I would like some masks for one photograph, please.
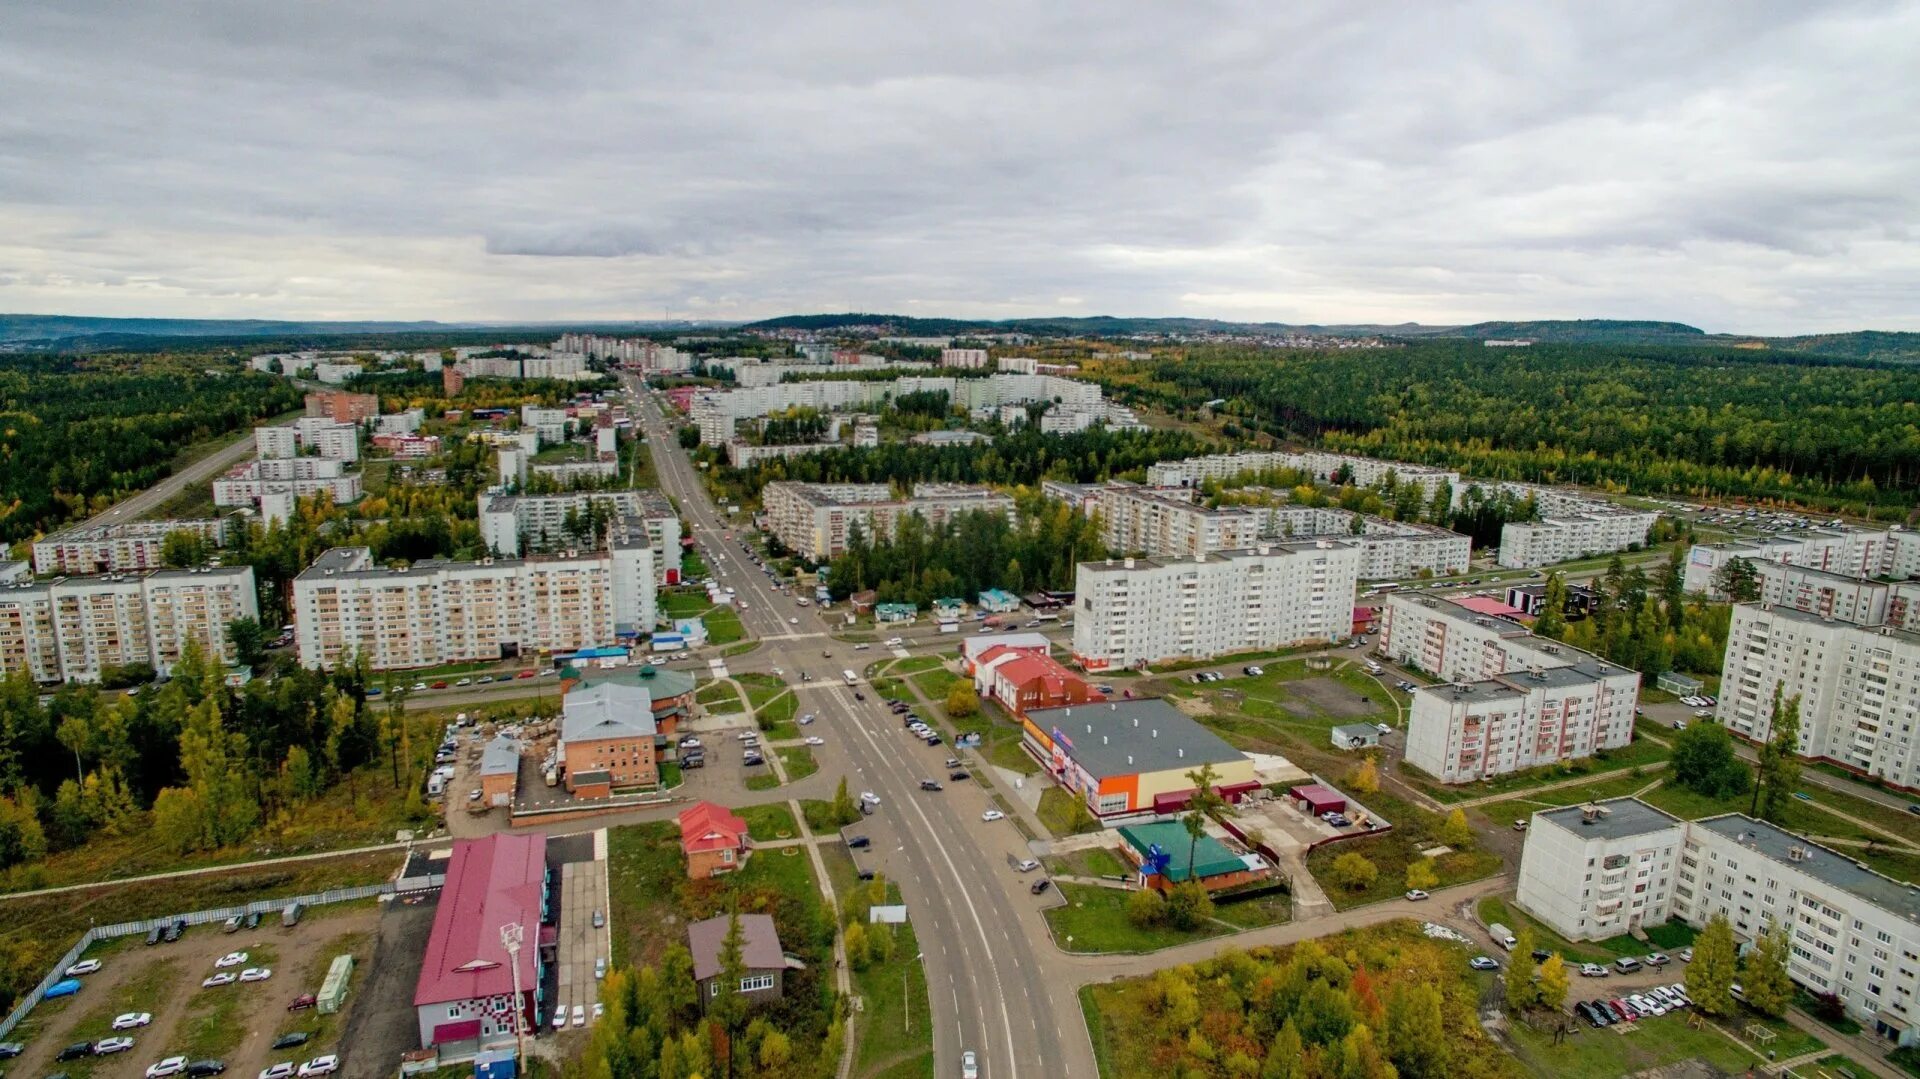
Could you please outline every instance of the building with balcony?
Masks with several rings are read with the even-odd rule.
[[[1722,543],[1697,545],[1690,549],[1682,580],[1687,591],[1708,594],[1710,598],[1725,600],[1725,596],[1713,585],[1716,574],[1729,561],[1742,558],[1760,568],[1766,563],[1822,571],[1843,578],[1872,578],[1903,579],[1920,575],[1920,533],[1898,528],[1882,531],[1838,524]],[[1817,578],[1783,578],[1782,588],[1796,588],[1801,580],[1818,587]]]
[[[108,668],[147,663],[163,676],[172,670],[189,643],[197,644],[203,656],[223,666],[232,664],[238,656],[225,630],[230,621],[259,616],[254,574],[250,565],[22,581],[0,587],[0,673],[27,672],[36,682],[97,682]]]
[[[1087,671],[1110,670],[1346,639],[1350,634],[1359,560],[1358,547],[1331,539],[1305,542],[1276,543],[1179,559],[1129,558],[1080,563],[1077,568],[1073,647],[1074,660]]]
[[[1688,824],[1633,797],[1537,812],[1531,818],[1523,850],[1517,896],[1520,905],[1566,939],[1579,941],[1611,938],[1667,922],[1673,914],[1675,873]]]
[[[191,533],[213,549],[226,545],[230,525],[226,518],[138,520],[121,523],[81,525],[55,531],[32,544],[33,572],[43,575],[82,575],[113,572],[132,572],[163,568],[162,548],[167,537],[177,532]]]
[[[887,484],[818,484],[778,481],[766,485],[761,493],[767,531],[791,552],[816,564],[827,562],[845,552],[856,525],[869,541],[890,536],[902,518],[916,514],[934,528],[963,512],[989,512],[1011,518],[1015,508],[1011,497],[984,487],[933,483],[916,484],[908,498],[896,498]]]

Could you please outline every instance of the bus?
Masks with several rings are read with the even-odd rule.
[[[843,669],[843,678],[846,685],[851,686],[856,685],[858,680],[856,673],[850,669]]]

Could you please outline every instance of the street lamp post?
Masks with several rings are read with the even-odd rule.
[[[514,988],[512,1011],[516,1046],[516,1068],[525,1068],[524,1045],[523,1000],[518,958],[525,931],[520,923],[509,923],[500,928],[501,943],[508,953]]]

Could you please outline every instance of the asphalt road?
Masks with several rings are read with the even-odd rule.
[[[83,524],[89,526],[121,523],[134,520],[168,501],[192,484],[210,482],[216,476],[234,465],[250,458],[254,450],[254,438],[250,431],[233,443],[216,451],[163,479],[151,487],[127,498]]]
[[[736,528],[719,515],[655,401],[631,381],[637,423],[649,442],[662,487],[676,499],[697,540],[728,557],[708,560],[713,575],[747,604],[741,621],[762,646],[729,665],[732,670],[781,668],[802,697],[802,708],[821,716],[814,730],[829,739],[821,768],[842,770],[854,790],[874,792],[881,805],[859,828],[873,839],[880,869],[899,884],[918,933],[933,1012],[936,1074],[958,1074],[960,1053],[971,1049],[988,1079],[1040,1074],[1091,1075],[1097,1071],[1070,970],[1049,978],[1045,958],[1057,956],[1027,879],[1013,872],[1008,856],[1025,853],[1023,839],[1009,822],[982,823],[988,796],[970,782],[947,783],[944,765],[950,746],[926,747],[909,738],[875,693],[857,702],[839,674],[882,657],[877,649],[860,651],[830,636],[817,608],[801,608],[744,559],[739,545],[722,538]],[[922,778],[938,778],[947,788],[937,793],[919,790]],[[803,670],[814,680],[796,682]]]

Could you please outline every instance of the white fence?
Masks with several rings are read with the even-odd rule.
[[[311,895],[254,901],[244,905],[206,910],[90,928],[0,1023],[0,1038],[5,1038],[39,1003],[47,989],[64,978],[64,971],[77,961],[90,945],[99,940],[150,932],[155,928],[183,922],[188,926],[223,922],[231,917],[255,914],[279,914],[283,909],[296,903],[307,907],[393,894],[395,885],[388,883],[337,889]]]

